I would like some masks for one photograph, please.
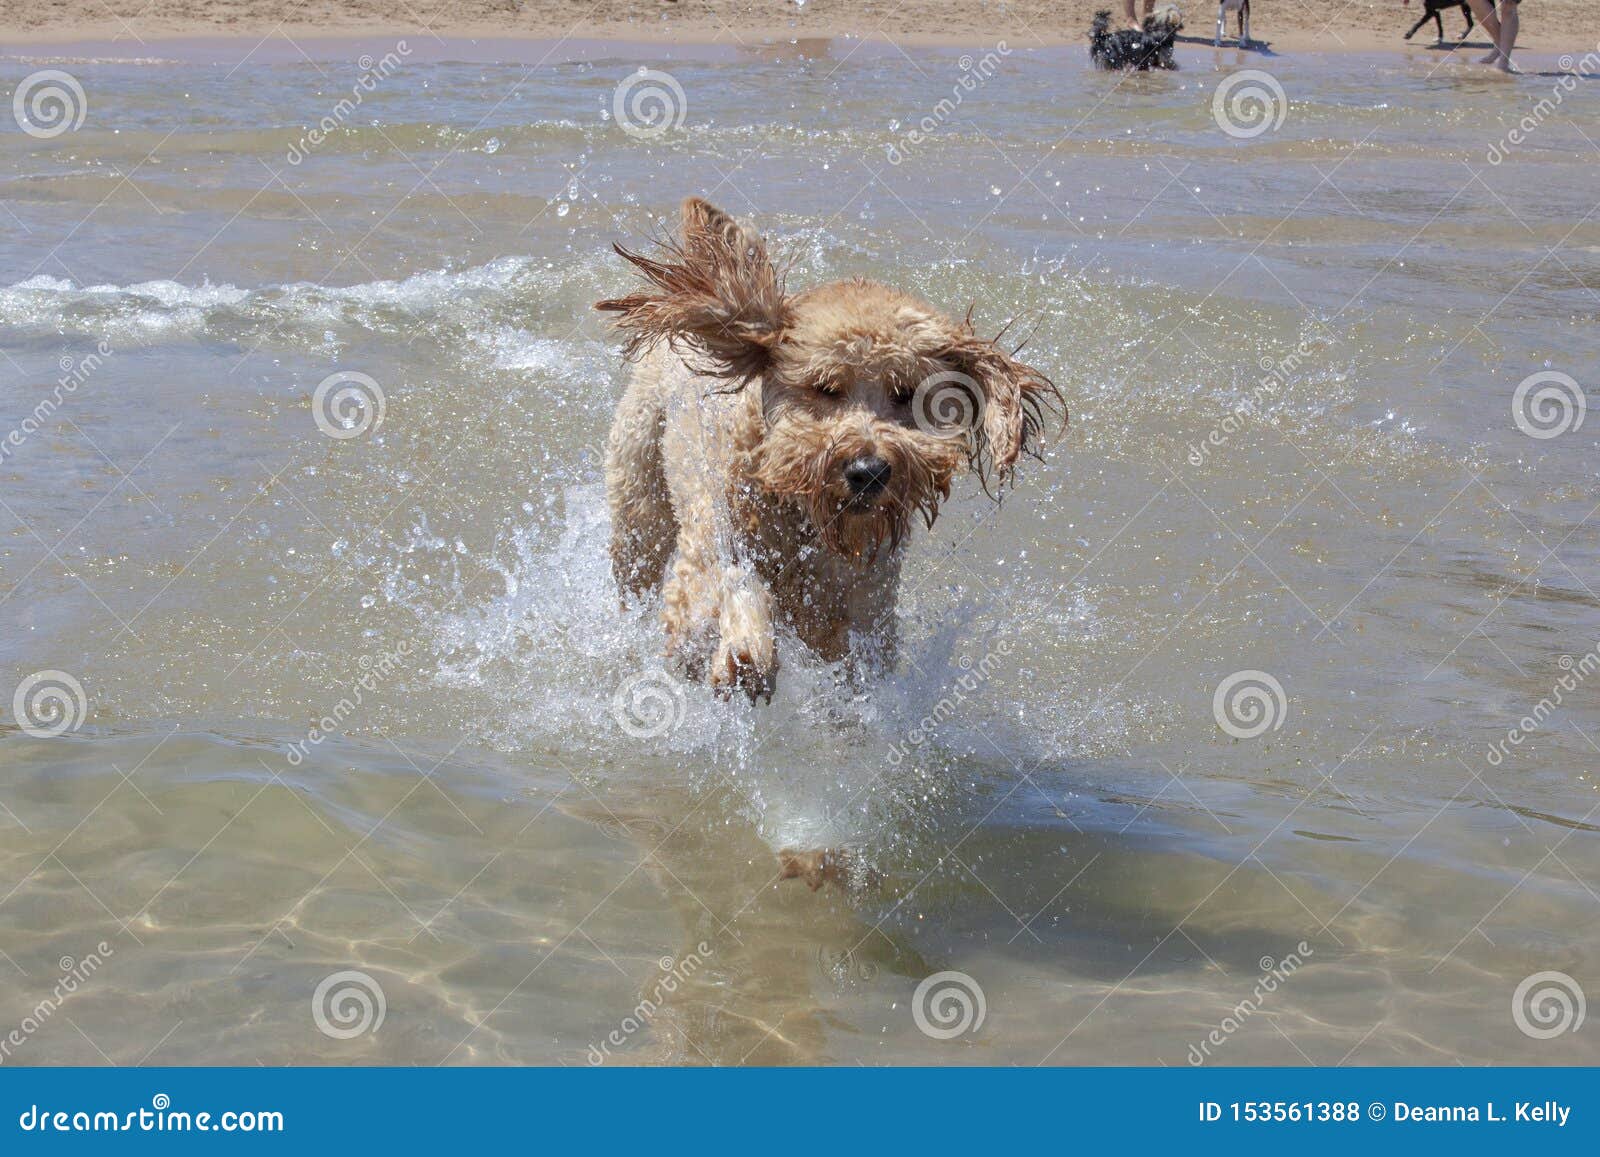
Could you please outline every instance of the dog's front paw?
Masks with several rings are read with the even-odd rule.
[[[785,849],[778,853],[780,864],[780,880],[802,879],[813,892],[819,890],[824,883],[830,882],[842,887],[850,881],[851,857],[843,850],[827,849],[804,851]]]
[[[736,690],[742,690],[753,704],[762,700],[770,704],[774,693],[778,664],[775,648],[770,641],[759,643],[735,642],[722,642],[718,647],[710,670],[710,683],[715,693],[724,698],[731,697]]]

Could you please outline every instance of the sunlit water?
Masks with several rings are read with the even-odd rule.
[[[0,461],[0,1034],[34,1019],[4,1063],[1073,1063],[1597,1063],[1600,1044],[1518,983],[1550,970],[1600,996],[1600,710],[1587,656],[1600,640],[1594,527],[1597,420],[1544,439],[1513,421],[1517,383],[1547,369],[1596,385],[1600,91],[1587,79],[1499,166],[1487,154],[1555,78],[1503,84],[1438,59],[1245,57],[1185,44],[1180,74],[1118,78],[1089,72],[1081,52],[1012,52],[944,114],[964,72],[960,54],[818,44],[750,51],[593,51],[580,63],[451,63],[448,48],[414,53],[319,144],[300,144],[357,80],[353,51],[214,64],[4,60],[4,92],[41,67],[69,68],[88,94],[85,124],[54,139],[0,135],[0,425],[15,430],[65,376],[74,386]],[[1062,387],[1073,421],[999,509],[967,485],[908,559],[900,669],[858,695],[790,645],[773,705],[725,704],[661,675],[655,614],[620,614],[607,569],[599,450],[625,373],[593,302],[626,284],[609,242],[644,239],[692,192],[749,216],[793,259],[792,284],[865,273],[1029,338],[1026,354]],[[795,841],[853,846],[882,881],[850,893],[775,883],[773,849]],[[1219,81],[1247,67],[1269,69],[1286,91],[1282,125],[1251,138],[1222,133],[1211,105]],[[656,138],[630,136],[612,113],[614,91],[643,63],[670,71],[687,101],[681,125]],[[21,731],[11,692],[35,672],[66,672],[84,688],[84,714],[58,738]],[[311,395],[334,372],[367,374],[385,398],[381,424],[349,438],[320,430]],[[40,1022],[36,1006],[92,956],[96,968]],[[383,993],[383,1022],[335,996],[351,984]],[[953,971],[971,1012],[918,984]],[[1213,697],[1239,671],[1266,699]]]

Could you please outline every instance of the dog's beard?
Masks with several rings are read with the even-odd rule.
[[[751,478],[760,489],[801,506],[822,546],[839,556],[871,562],[886,548],[892,553],[906,537],[915,517],[931,528],[938,515],[941,502],[948,497],[952,476],[968,460],[963,441],[898,430],[869,440],[839,433],[831,423],[791,417],[773,425],[751,455]],[[890,481],[883,491],[866,503],[855,497],[842,479],[842,464],[868,453],[880,456],[890,463]]]

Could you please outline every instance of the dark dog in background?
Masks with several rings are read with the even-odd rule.
[[[1176,36],[1183,26],[1181,12],[1170,4],[1146,17],[1140,30],[1111,30],[1111,13],[1107,10],[1096,12],[1090,32],[1090,58],[1096,67],[1108,70],[1176,70],[1173,52]]]
[[[1424,14],[1414,26],[1405,34],[1404,39],[1409,40],[1431,18],[1435,20],[1438,33],[1438,43],[1444,43],[1445,33],[1441,15],[1444,10],[1459,7],[1466,18],[1466,27],[1460,38],[1464,40],[1471,32],[1474,26],[1474,19],[1471,9],[1466,0],[1423,0]],[[1404,0],[1408,6],[1411,0]]]

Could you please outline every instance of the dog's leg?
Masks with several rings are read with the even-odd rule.
[[[1408,40],[1412,39],[1415,34],[1426,22],[1435,13],[1425,12],[1417,23],[1404,35],[1404,39]]]
[[[1214,42],[1214,47],[1220,48],[1222,44],[1222,40],[1225,29],[1225,5],[1219,2]]]
[[[1249,25],[1250,11],[1249,0],[1245,0],[1240,9],[1239,18],[1240,31],[1239,36],[1239,48],[1248,48],[1252,42],[1249,32]]]
[[[1469,5],[1463,3],[1461,7],[1466,19],[1466,27],[1461,38],[1464,41],[1474,28],[1474,19],[1472,11]]]
[[[1435,9],[1432,14],[1436,22],[1437,32],[1437,43],[1443,44],[1445,39],[1445,33],[1442,20],[1442,9]]]
[[[643,366],[633,376],[614,417],[608,441],[606,471],[607,498],[612,520],[611,555],[614,576],[625,603],[652,595],[660,588],[670,554],[678,533],[662,461],[663,410],[654,372]]]
[[[710,683],[720,694],[727,695],[741,688],[753,702],[759,698],[771,702],[778,665],[770,595],[750,572],[737,566],[725,570],[718,625],[719,641],[710,672]]]
[[[723,697],[741,689],[753,701],[772,698],[778,665],[770,595],[742,565],[726,565],[716,543],[709,516],[698,520],[686,515],[678,540],[677,553],[665,586],[663,611],[668,655],[690,678],[706,680]]]

